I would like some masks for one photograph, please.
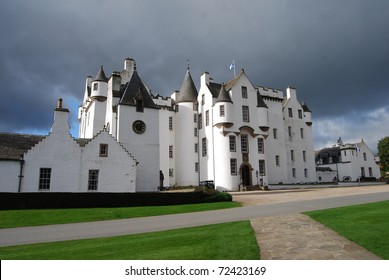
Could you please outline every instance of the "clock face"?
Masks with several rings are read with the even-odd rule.
[[[142,134],[144,133],[146,129],[146,125],[143,121],[139,120],[135,120],[137,121],[134,121],[132,127],[134,132],[138,134]]]

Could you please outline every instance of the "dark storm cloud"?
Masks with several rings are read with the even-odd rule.
[[[155,94],[168,95],[180,87],[185,71],[187,58],[189,59],[192,75],[198,87],[199,77],[206,69],[217,82],[225,82],[233,77],[228,67],[234,58],[237,68],[244,68],[251,81],[256,84],[281,89],[289,85],[296,86],[300,100],[304,99],[314,113],[316,129],[328,125],[331,118],[342,118],[344,128],[335,127],[339,122],[331,124],[333,132],[353,136],[347,129],[354,126],[357,114],[359,126],[368,125],[368,117],[377,112],[387,112],[389,101],[389,15],[389,2],[385,0],[379,1],[346,0],[242,1],[181,1],[177,0],[157,1],[18,1],[4,0],[0,12],[0,67],[1,74],[0,131],[46,130],[52,121],[52,111],[57,98],[61,97],[69,104],[83,97],[84,78],[88,75],[95,75],[102,64],[107,74],[122,69],[124,57],[136,58],[139,73]],[[325,137],[321,131],[316,132],[316,144],[322,145],[343,135],[331,135],[330,129]],[[389,131],[388,123],[380,131]],[[367,137],[359,134],[353,138]]]

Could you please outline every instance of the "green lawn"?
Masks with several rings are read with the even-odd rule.
[[[202,211],[223,209],[228,208],[239,207],[242,205],[237,202],[218,202],[216,203],[188,204],[186,205],[160,206],[137,207],[117,208],[99,208],[77,209],[55,209],[33,210],[4,210],[0,211],[0,228],[5,228],[29,226],[70,223],[119,219],[152,216]]]
[[[0,248],[0,260],[19,259],[30,260],[34,259],[47,260],[51,259],[62,260],[70,259],[74,260],[95,259],[114,260],[136,259],[145,260],[178,260],[183,259],[187,260],[230,259],[234,260],[247,259],[259,259],[259,249],[256,242],[255,236],[249,221],[242,221],[182,229],[171,230],[167,231],[109,238],[103,238],[38,244],[13,246]]]
[[[367,204],[345,207],[331,209],[318,211],[314,211],[305,213],[315,220],[332,229],[348,239],[356,243],[377,255],[385,259],[389,259],[389,201],[382,202],[372,203]]]

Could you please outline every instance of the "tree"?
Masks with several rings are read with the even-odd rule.
[[[389,173],[389,137],[385,137],[378,141],[378,155],[380,159],[381,174],[383,177],[387,177]]]

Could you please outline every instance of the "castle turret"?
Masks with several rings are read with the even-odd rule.
[[[198,130],[197,117],[198,113],[197,104],[197,99],[198,93],[191,76],[189,69],[188,69],[184,78],[180,91],[176,93],[176,107],[177,111],[175,120],[176,130],[176,176],[177,184],[182,186],[193,185],[198,185],[198,173],[195,172],[194,163],[198,161],[198,155],[195,151],[193,146],[198,145]]]
[[[258,89],[257,90],[257,108],[258,118],[259,128],[263,131],[265,132],[269,130],[269,122],[268,111],[268,107],[265,103]]]
[[[226,90],[224,84],[222,84],[219,92],[218,96],[214,102],[213,106],[214,108],[213,113],[214,125],[219,126],[231,127],[233,124],[233,103],[229,94]]]
[[[91,99],[92,99],[102,102],[100,101],[105,101],[107,97],[108,85],[108,80],[104,72],[103,67],[102,65],[98,73],[92,83]]]
[[[304,118],[307,125],[310,126],[312,125],[312,113],[309,109],[305,102],[303,101],[301,104],[302,108],[304,112]]]

